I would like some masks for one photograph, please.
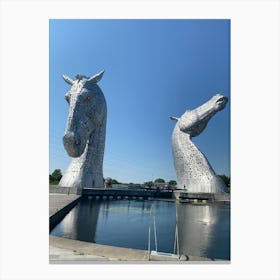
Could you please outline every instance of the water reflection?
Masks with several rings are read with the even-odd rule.
[[[95,242],[95,238],[98,219],[100,207],[100,203],[95,200],[93,204],[91,200],[85,200],[83,199],[75,208],[70,211],[59,225],[54,228],[51,234],[61,236],[72,239]]]
[[[229,205],[196,205],[183,203],[183,204],[176,204],[178,225],[179,252],[182,254],[196,256],[200,256],[212,258],[230,259],[230,245],[229,216]]]
[[[148,249],[149,231],[149,225],[151,229],[151,249],[155,249],[153,226],[150,225],[155,211],[157,227],[165,230],[159,230],[158,237],[159,242],[158,247],[166,251],[170,250],[173,241],[175,220],[174,204],[172,203],[162,205],[161,202],[151,201],[122,200],[120,201],[112,201],[104,202],[104,207],[101,206],[100,213],[106,210],[106,216],[103,216],[103,219],[99,219],[96,237],[97,243],[146,250]]]
[[[184,204],[162,201],[116,200],[104,200],[84,199],[75,207],[68,214],[51,232],[52,235],[60,236],[73,239],[101,244],[146,250],[148,249],[149,231],[150,226],[150,237],[151,250],[155,250],[155,243],[153,222],[155,218],[158,251],[169,253],[173,253],[176,224],[176,214],[177,216],[179,247],[179,253],[187,255],[202,256],[213,258],[230,259],[230,216],[229,205],[195,205],[183,203]]]

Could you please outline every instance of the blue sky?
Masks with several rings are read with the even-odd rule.
[[[62,73],[72,77],[79,73],[90,76],[104,69],[105,73],[99,84],[106,98],[108,111],[104,163],[104,177],[111,177],[123,182],[143,183],[160,177],[166,180],[176,179],[172,155],[171,136],[175,124],[168,116],[180,116],[188,109],[194,109],[210,99],[215,93],[221,93],[230,98],[230,20],[50,20],[49,72],[50,104],[50,172],[59,167],[64,172],[71,160],[64,149],[62,141],[68,113],[68,105],[63,96],[71,88],[62,78]],[[208,159],[217,174],[230,175],[230,101],[226,108],[218,113],[211,119],[203,133],[192,139]]]

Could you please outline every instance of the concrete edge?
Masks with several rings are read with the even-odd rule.
[[[161,258],[157,259],[150,259],[148,250],[143,250],[119,247],[98,244],[53,236],[49,236],[49,246],[68,250],[72,252],[71,255],[64,256],[60,256],[60,259],[51,259],[51,251],[50,254],[49,263],[52,264],[108,264],[109,261],[112,264],[147,264],[147,262],[150,264],[224,264],[230,264],[231,260],[211,259],[203,257],[190,256],[186,256],[186,260],[179,260],[175,259],[173,260]]]
[[[53,236],[49,236],[49,245],[59,248],[68,250],[73,251],[73,256],[74,254],[83,255],[88,255],[100,257],[103,257],[111,261],[148,261],[149,257],[149,252],[144,250],[133,249],[127,248],[117,247],[81,241],[64,238]]]
[[[65,216],[78,202],[81,198],[81,195],[74,200],[68,204],[64,207],[59,210],[49,217],[49,231],[51,231]]]
[[[110,264],[117,265],[123,264],[128,265],[145,265],[149,264],[154,265],[209,265],[207,264],[216,265],[230,265],[232,261],[178,261],[128,261],[130,260],[125,261],[103,260],[53,260],[49,260],[49,264],[52,265],[61,265],[66,264],[81,265],[106,265]]]

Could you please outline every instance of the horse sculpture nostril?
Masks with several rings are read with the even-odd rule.
[[[70,145],[72,146],[77,145],[77,146],[81,144],[81,140],[72,132],[69,132],[65,134],[63,138],[63,143],[66,145]]]

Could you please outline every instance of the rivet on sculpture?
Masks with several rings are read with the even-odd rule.
[[[226,191],[226,186],[222,179],[216,175],[213,169],[207,159],[192,141],[192,137],[198,136],[205,128],[209,120],[219,111],[225,108],[228,98],[220,94],[216,94],[207,102],[195,109],[186,111],[180,118],[170,117],[173,120],[177,122],[173,131],[172,138],[173,157],[177,178],[177,187],[192,193],[220,193]]]
[[[71,87],[70,91],[66,93],[65,98],[69,105],[69,111],[65,134],[63,137],[63,144],[69,156],[74,157],[66,172],[60,180],[59,185],[63,187],[91,188],[96,187],[103,187],[103,162],[105,143],[107,108],[105,97],[97,84],[101,79],[104,72],[103,71],[91,77],[78,74],[74,80],[63,74],[63,78]]]

